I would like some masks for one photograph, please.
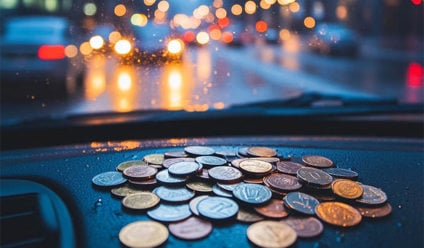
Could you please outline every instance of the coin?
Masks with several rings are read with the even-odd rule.
[[[239,208],[239,213],[238,211],[236,219],[241,222],[250,223],[260,221],[264,219],[265,218],[261,216],[254,212],[253,211],[241,208]]]
[[[339,178],[355,180],[357,179],[359,174],[356,172],[348,169],[338,168],[327,168],[322,170],[326,172],[329,174],[334,177]]]
[[[272,167],[271,163],[266,162],[259,160],[249,159],[241,162],[240,162],[239,166],[240,170],[248,174],[259,175],[264,175],[269,173],[272,171]]]
[[[164,160],[164,154],[148,154],[143,157],[143,160],[149,164],[159,165],[163,165],[162,164]]]
[[[302,161],[307,165],[309,166],[321,168],[325,168],[332,167],[333,165],[333,161],[323,156],[311,155],[306,155],[302,157]]]
[[[159,197],[152,193],[148,192],[144,192],[140,193],[136,193],[128,195],[122,199],[122,204],[127,208],[135,210],[142,210],[151,208],[157,205],[160,201]]]
[[[168,151],[164,153],[164,158],[183,158],[187,157],[187,154],[183,151]]]
[[[163,167],[168,168],[173,164],[179,162],[193,162],[196,160],[193,158],[186,157],[184,158],[173,158],[165,159],[162,164]]]
[[[303,187],[301,185],[296,177],[284,174],[275,173],[263,178],[264,184],[277,191],[293,191],[298,190]]]
[[[164,186],[161,186],[154,189],[153,192],[155,194],[162,200],[169,202],[176,203],[184,202],[189,200],[194,197],[195,193],[191,191],[185,188],[186,187],[172,188]]]
[[[197,205],[199,202],[200,201],[210,196],[206,195],[201,195],[199,196],[198,196],[190,200],[189,205],[190,210],[194,215],[199,216],[199,211],[198,213]]]
[[[153,179],[158,170],[155,168],[149,166],[143,165],[136,165],[127,168],[123,171],[123,175],[128,178],[135,181],[142,180]]]
[[[194,156],[205,156],[212,155],[216,152],[215,151],[213,148],[205,146],[188,146],[184,148],[184,151],[188,154]]]
[[[263,204],[269,201],[270,200],[272,196],[272,192],[266,187],[262,185],[256,184],[244,183],[236,186],[232,192],[234,197],[239,200],[245,203],[247,203],[253,205],[258,205]]]
[[[302,182],[312,186],[316,186],[320,187],[329,186],[333,180],[332,176],[331,176],[327,173],[319,169],[314,168],[310,167],[303,167],[305,168],[300,168],[297,172],[297,178],[302,181]]]
[[[251,156],[256,157],[273,157],[277,155],[277,154],[276,150],[268,147],[250,147],[247,149],[247,153]]]
[[[215,183],[212,187],[212,190],[214,194],[218,196],[227,197],[231,198],[233,196],[231,191],[228,191],[221,188],[216,184]]]
[[[206,218],[214,220],[224,220],[232,218],[238,213],[239,209],[238,204],[233,200],[228,198],[220,197],[210,196],[202,200],[196,205],[200,215]]]
[[[235,159],[231,161],[231,165],[236,168],[239,168],[239,164],[243,161],[247,160],[249,158],[237,158],[239,159]]]
[[[207,193],[212,192],[212,185],[206,182],[198,181],[193,181],[188,183],[187,182],[186,187],[187,187],[192,190],[196,192]]]
[[[182,220],[188,218],[191,214],[188,204],[172,205],[165,204],[161,203],[156,207],[155,208],[148,211],[147,210],[147,215],[153,219],[158,221],[165,222],[173,222]]]
[[[334,193],[335,194],[340,197],[347,199],[356,199],[362,196],[363,192],[363,188],[356,182],[348,179],[336,179],[332,184],[332,189]]]
[[[356,202],[368,205],[377,205],[385,203],[387,200],[387,196],[385,192],[380,189],[373,186],[367,185],[361,185],[363,189],[363,193],[361,197],[357,199],[356,198]]]
[[[97,186],[104,187],[110,187],[117,186],[123,184],[128,180],[124,178],[120,172],[116,171],[106,171],[108,172],[104,172],[97,175],[92,178],[92,183]]]
[[[191,217],[184,220],[177,222],[169,224],[168,228],[171,233],[175,236],[181,239],[188,240],[192,240],[201,239],[207,236],[211,233],[213,227],[210,221],[201,219],[197,217]]]
[[[169,234],[167,227],[160,223],[155,221],[137,221],[126,225],[120,230],[119,235],[119,239],[123,245],[128,247],[141,248],[155,247],[159,246],[165,242],[168,238]]]
[[[240,157],[248,157],[250,156],[247,151],[249,148],[250,147],[240,147],[237,152],[237,155]]]
[[[156,180],[163,184],[168,185],[179,185],[187,181],[187,178],[181,177],[176,177],[172,176],[168,173],[168,169],[163,169],[156,174]]]
[[[243,180],[243,182],[248,183],[257,184],[261,184],[265,183],[263,181],[263,177],[244,177]]]
[[[266,162],[273,164],[275,164],[280,161],[280,159],[276,157],[254,157],[250,159],[258,160]]]
[[[254,244],[260,247],[266,247],[270,248],[277,247],[288,247],[295,243],[297,236],[295,230],[288,225],[284,223],[278,221],[274,221],[264,220],[265,221],[260,221],[250,225],[247,230],[247,236],[250,241]]]
[[[263,206],[254,208],[256,212],[257,212],[262,215],[271,218],[282,218],[286,217],[289,213],[285,210],[282,200],[272,199],[271,200],[268,204],[267,204]]]
[[[304,166],[298,163],[290,161],[281,161],[277,163],[277,170],[282,173],[293,175],[297,175],[297,170],[304,167]]]
[[[285,206],[292,210],[293,210],[300,213],[310,215],[314,215],[315,213],[315,208],[319,203],[319,201],[314,197],[310,195],[300,192],[289,192],[283,199]]]
[[[217,183],[217,187],[218,186],[222,189],[228,191],[233,191],[236,186],[244,182],[240,182],[240,183],[229,184]]]
[[[189,162],[183,161],[185,162],[178,162],[171,165],[168,169],[168,173],[173,176],[179,177],[183,177],[195,174],[199,168],[199,164],[196,162]]]
[[[130,161],[125,161],[120,163],[116,168],[117,171],[123,172],[123,170],[131,166],[138,165],[146,165],[148,164],[144,161],[140,160],[128,160]]]
[[[317,218],[310,216],[312,217],[310,217],[291,216],[281,221],[293,228],[297,234],[298,237],[305,238],[312,238],[318,236],[323,232],[324,228],[323,224]]]
[[[236,152],[228,150],[219,150],[221,151],[216,151],[215,154],[216,155],[223,158],[227,160],[230,159],[237,157]]]
[[[347,227],[354,226],[360,223],[362,217],[359,211],[351,206],[347,204],[340,202],[323,202],[316,206],[315,211],[318,217],[326,223],[338,226]]]
[[[242,177],[242,173],[237,169],[233,167],[227,166],[217,166],[208,170],[208,172],[209,176],[219,182],[224,183],[235,183],[240,181]]]
[[[129,180],[128,179],[129,184],[135,187],[141,187],[152,186],[157,184],[157,180],[154,178],[150,179],[141,181]]]
[[[122,198],[128,195],[136,193],[144,192],[148,192],[149,191],[145,191],[137,189],[127,186],[129,185],[124,185],[119,187],[111,189],[111,193],[115,196],[121,198]]]
[[[195,161],[198,163],[208,167],[218,166],[222,166],[227,164],[227,161],[224,159],[220,157],[214,156],[198,156],[200,157],[196,157]]]
[[[389,203],[385,203],[384,205],[376,207],[368,207],[360,206],[356,207],[363,217],[374,218],[379,218],[384,217],[388,215],[392,212],[392,208],[390,204]]]

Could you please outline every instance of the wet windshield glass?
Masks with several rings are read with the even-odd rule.
[[[251,0],[247,1],[201,0],[164,0],[114,1],[92,0],[0,0],[1,44],[1,107],[2,121],[9,121],[49,116],[161,109],[170,110],[203,111],[228,108],[235,104],[287,99],[308,92],[339,95],[393,97],[401,102],[414,103],[423,101],[423,43],[423,0],[383,0],[379,1],[351,0],[326,1],[318,0]]]

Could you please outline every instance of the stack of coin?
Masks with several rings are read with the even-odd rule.
[[[379,218],[389,215],[392,209],[387,200],[387,196],[382,189],[356,181],[359,177],[358,173],[348,169],[337,167],[331,159],[320,155],[307,155],[300,157],[293,156],[293,161],[281,160],[276,149],[261,146],[232,148],[222,147],[216,150],[206,146],[188,146],[180,150],[167,151],[163,154],[155,153],[144,155],[142,160],[124,161],[117,166],[115,171],[107,171],[94,176],[92,182],[96,188],[110,189],[113,196],[120,198],[125,209],[129,211],[140,211],[156,222],[135,222],[123,227],[119,236],[122,243],[130,247],[136,245],[131,243],[132,236],[147,228],[157,229],[159,234],[144,242],[160,245],[168,238],[168,233],[159,222],[167,224],[170,233],[177,238],[188,240],[206,238],[212,230],[214,223],[236,221],[253,224],[247,228],[247,238],[254,244],[261,247],[272,246],[290,246],[298,239],[317,237],[324,231],[323,223],[343,228],[360,224],[363,218]]]

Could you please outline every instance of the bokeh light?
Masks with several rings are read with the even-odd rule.
[[[304,23],[305,27],[311,29],[315,27],[316,23],[315,19],[313,17],[309,16],[304,19]]]

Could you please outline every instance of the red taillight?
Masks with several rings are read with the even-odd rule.
[[[55,60],[64,59],[65,57],[65,47],[62,45],[42,45],[38,50],[38,58],[42,60]]]

